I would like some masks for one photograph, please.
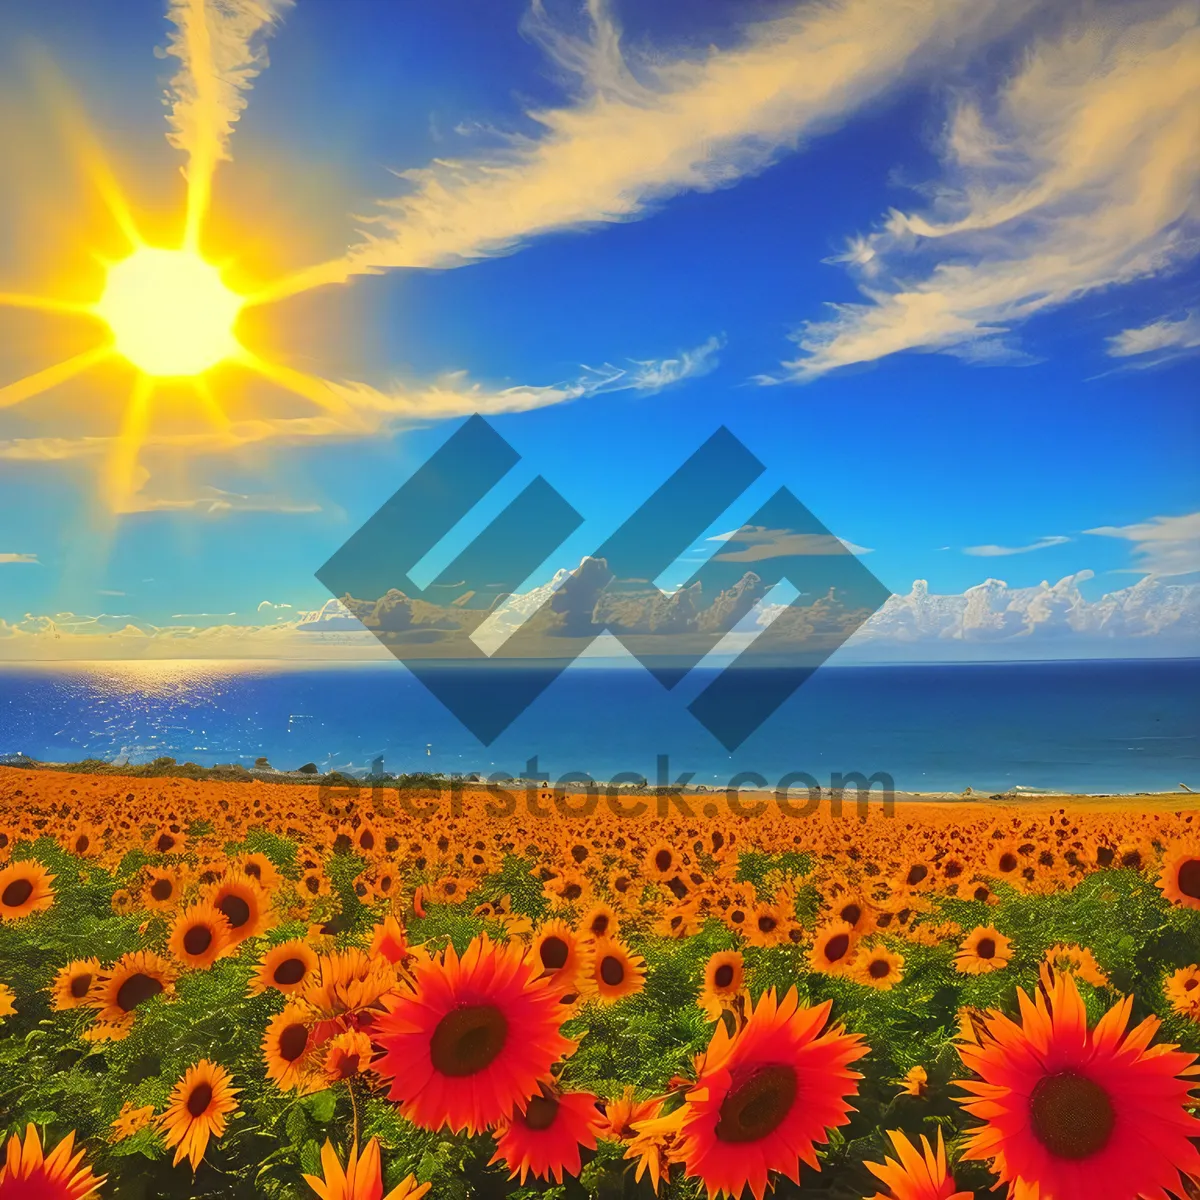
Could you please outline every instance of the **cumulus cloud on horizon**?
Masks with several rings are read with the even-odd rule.
[[[907,593],[892,595],[838,653],[838,661],[922,661],[939,656],[985,660],[1009,657],[1175,656],[1200,654],[1200,583],[1171,584],[1153,575],[1089,601],[1080,588],[1095,576],[1083,571],[1028,587],[1011,587],[1003,580],[989,579],[960,593],[936,594],[925,580],[916,580]],[[125,616],[29,615],[16,622],[0,621],[0,660],[164,658],[232,658],[358,660],[389,661],[389,653],[340,600],[330,599],[322,607],[267,624],[157,625]],[[563,571],[553,582],[513,598],[508,620],[516,627],[527,614],[538,610],[567,574]],[[747,624],[767,627],[785,610],[767,598],[754,608]],[[803,608],[795,619],[805,620]]]

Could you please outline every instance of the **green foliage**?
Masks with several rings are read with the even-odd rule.
[[[492,1139],[425,1132],[403,1120],[383,1093],[341,1086],[301,1098],[267,1081],[261,1045],[264,1027],[285,1001],[274,992],[250,997],[246,988],[262,945],[178,979],[174,994],[146,1001],[125,1040],[95,1043],[82,1040],[88,1013],[52,1011],[47,990],[58,968],[72,959],[95,956],[107,963],[134,949],[165,950],[166,922],[146,914],[117,915],[111,898],[157,857],[131,849],[112,872],[70,856],[47,837],[15,848],[14,858],[35,858],[56,875],[53,909],[0,925],[0,979],[15,991],[16,1014],[0,1023],[0,1124],[10,1131],[35,1121],[52,1143],[73,1129],[108,1182],[106,1194],[118,1197],[269,1197],[290,1200],[312,1195],[301,1176],[319,1172],[321,1147],[328,1138],[343,1156],[356,1124],[361,1138],[380,1138],[389,1188],[412,1171],[438,1200],[476,1200],[507,1196],[561,1200],[632,1200],[653,1195],[646,1180],[636,1185],[622,1147],[608,1142],[587,1157],[580,1178],[558,1185],[509,1183],[502,1167],[491,1165]],[[962,1005],[1014,1010],[1017,987],[1033,988],[1044,951],[1060,941],[1090,946],[1113,987],[1080,987],[1094,1019],[1122,992],[1134,996],[1134,1020],[1155,1012],[1164,1021],[1161,1037],[1200,1053],[1200,1026],[1172,1014],[1162,992],[1163,977],[1181,965],[1200,962],[1200,916],[1170,904],[1136,871],[1112,870],[1091,875],[1073,889],[1033,896],[1002,889],[998,905],[951,899],[935,900],[926,921],[995,926],[1013,942],[1014,957],[1006,969],[975,977],[955,971],[952,945],[885,939],[906,958],[902,984],[882,992],[809,970],[804,946],[748,947],[713,919],[686,939],[667,939],[630,925],[625,940],[645,959],[646,985],[640,992],[610,1005],[587,1004],[564,1028],[580,1045],[563,1067],[563,1085],[611,1098],[632,1084],[640,1096],[663,1092],[673,1076],[688,1076],[714,1029],[696,1003],[708,957],[721,950],[741,948],[752,994],[796,988],[803,1003],[831,1002],[833,1017],[869,1044],[852,1121],[832,1134],[820,1174],[805,1170],[801,1187],[781,1187],[776,1195],[858,1200],[875,1186],[863,1163],[883,1158],[885,1128],[932,1134],[940,1124],[953,1148],[967,1125],[953,1084],[964,1072],[954,1044]],[[186,1162],[176,1168],[159,1132],[150,1127],[117,1144],[110,1140],[111,1125],[125,1103],[163,1111],[176,1081],[202,1057],[224,1065],[239,1089],[239,1109],[194,1176]],[[411,942],[464,949],[480,930],[503,938],[501,923],[473,916],[473,903],[509,895],[513,912],[539,922],[547,916],[547,901],[529,859],[510,852],[463,907],[432,903],[407,925]],[[342,851],[327,861],[339,944],[360,944],[380,913],[355,894],[363,859]],[[779,873],[799,882],[797,912],[807,920],[821,902],[806,854],[742,854],[738,876],[767,896]],[[296,877],[296,846],[278,835],[255,830],[227,851],[264,853],[284,876]],[[959,1186],[987,1196],[993,1179],[980,1165],[959,1164]],[[899,1080],[915,1065],[929,1072],[926,1096],[899,1095]],[[697,1200],[696,1186],[673,1178],[658,1194],[670,1200]],[[265,945],[305,933],[307,922],[296,920],[271,930]]]

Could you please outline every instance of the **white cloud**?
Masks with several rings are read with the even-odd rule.
[[[192,432],[148,432],[141,443],[143,452],[226,455],[244,446],[296,445],[314,442],[358,440],[390,434],[409,424],[478,414],[491,415],[527,411],[619,391],[650,395],[716,369],[722,339],[712,336],[698,346],[681,350],[663,359],[631,360],[624,366],[608,363],[596,368],[583,367],[579,378],[554,385],[521,385],[497,388],[470,379],[465,371],[450,372],[430,382],[397,382],[384,389],[357,382],[311,381],[326,410],[318,416],[236,419],[224,430],[206,428]],[[194,495],[148,499],[134,493],[129,511],[190,510],[214,514],[231,510],[310,512],[316,508],[270,497],[240,496],[207,486]],[[115,436],[60,437],[48,436],[0,440],[0,461],[48,462],[101,457],[108,454],[117,440]]]
[[[1180,319],[1161,318],[1141,327],[1128,328],[1109,338],[1107,352],[1111,357],[1125,358],[1135,356],[1154,355],[1154,363],[1180,352],[1200,347],[1200,312],[1190,311]]]
[[[841,258],[858,277],[866,303],[834,305],[830,319],[810,322],[793,335],[802,356],[784,365],[786,379],[805,381],[846,365],[871,362],[906,349],[966,353],[977,361],[1002,360],[1014,353],[1004,338],[1013,327],[1029,317],[1102,288],[1158,274],[1192,258],[1200,245],[1200,156],[1196,152],[1196,110],[1200,97],[1200,17],[1191,5],[1164,12],[1159,3],[1130,6],[1124,21],[1090,11],[1086,22],[1032,48],[1018,73],[994,96],[961,97],[942,143],[945,171],[926,213],[892,211],[876,232],[855,240]]]
[[[931,593],[925,580],[917,580],[906,595],[893,595],[854,638],[857,647],[867,643],[927,644],[943,642],[1024,645],[1058,639],[1063,653],[1069,654],[1072,640],[1103,644],[1160,639],[1176,649],[1189,645],[1193,653],[1200,645],[1200,585],[1168,585],[1151,577],[1090,602],[1082,595],[1079,585],[1093,578],[1092,571],[1082,571],[1051,584],[1045,581],[1033,587],[1011,588],[1003,581],[990,579],[959,594],[938,595]]]
[[[262,42],[294,0],[220,0],[220,4],[200,0],[170,0],[166,17],[175,27],[165,52],[179,60],[180,67],[167,92],[169,142],[189,156],[185,173],[194,196],[188,198],[202,212],[207,203],[207,193],[216,164],[229,158],[228,145],[234,126],[246,106],[248,90],[268,60]]]
[[[1138,561],[1135,569],[1156,576],[1168,577],[1200,572],[1200,512],[1172,517],[1157,516],[1146,521],[1124,526],[1105,526],[1086,530],[1089,534],[1121,539],[1134,543],[1133,552]]]
[[[363,239],[340,260],[309,269],[266,296],[394,268],[448,267],[511,250],[529,238],[546,232],[635,219],[672,194],[725,187],[768,166],[807,134],[822,132],[894,85],[1024,14],[1028,0],[831,0],[799,4],[778,18],[748,25],[734,46],[698,53],[628,52],[603,0],[588,0],[589,34],[579,37],[555,27],[538,2],[525,28],[575,81],[575,103],[529,114],[537,130],[532,136],[510,135],[501,150],[472,159],[441,159],[427,167],[399,173],[411,189],[399,198],[383,201]]]
[[[1072,540],[1067,536],[1054,535],[1040,538],[1029,544],[1017,547],[1007,547],[994,544],[988,544],[964,547],[963,552],[968,555],[982,557],[997,557],[1023,554],[1068,543]]]
[[[38,564],[39,560],[36,554],[14,553],[6,552],[0,554],[0,564]]]
[[[1087,601],[1080,588],[1094,576],[1084,571],[1023,589],[992,578],[961,593],[933,594],[924,580],[916,580],[908,593],[893,595],[836,656],[841,661],[905,661],[1118,656],[1195,655],[1200,652],[1200,583],[1170,584],[1150,575],[1133,585]],[[331,599],[315,612],[302,612],[265,624],[156,625],[124,616],[28,615],[16,622],[0,622],[0,660],[223,658],[389,660],[390,654],[340,601]],[[491,651],[542,606],[568,573],[563,571],[551,583],[512,598],[476,631],[475,639]],[[778,617],[783,606],[768,601],[755,607],[752,619],[762,628]],[[793,619],[810,625],[821,614],[821,606],[798,610]],[[179,614],[172,621],[225,620],[232,615]]]

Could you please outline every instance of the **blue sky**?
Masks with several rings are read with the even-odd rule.
[[[960,609],[958,639],[972,642],[969,591],[991,577],[1009,586],[995,605],[1023,613],[1022,638],[1043,618],[1024,590],[1061,581],[1074,632],[1044,654],[1193,652],[1200,623],[1200,498],[1195,373],[1200,317],[1195,136],[1200,33],[1194,11],[1165,4],[1046,5],[910,0],[879,20],[866,3],[670,3],[525,6],[461,0],[298,2],[247,44],[270,59],[241,96],[215,176],[207,254],[236,260],[228,278],[265,282],[318,263],[352,263],[340,281],[247,312],[238,333],[256,352],[336,386],[353,381],[354,431],[329,423],[301,432],[314,403],[230,368],[213,371],[212,387],[234,422],[230,442],[216,447],[193,396],[167,387],[155,401],[136,484],[113,506],[99,483],[128,402],[131,374],[119,360],[0,411],[0,658],[60,655],[65,638],[81,657],[141,653],[166,628],[175,651],[209,653],[186,629],[292,624],[328,600],[313,572],[473,410],[485,411],[523,459],[489,507],[540,471],[586,519],[580,530],[528,583],[532,588],[589,552],[721,423],[765,463],[768,478],[725,523],[732,529],[774,488],[785,484],[900,597],[921,580]],[[36,82],[40,53],[64,76],[148,238],[179,238],[188,152],[165,137],[188,63],[170,55],[163,3],[62,1],[0,12],[0,148],[12,167],[0,192],[0,290],[88,298],[102,282],[93,254],[122,252]],[[55,314],[0,308],[0,387],[84,349],[95,330]],[[843,65],[821,41],[852,50]],[[985,637],[967,655],[997,652]]]

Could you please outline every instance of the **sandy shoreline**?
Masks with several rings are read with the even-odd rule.
[[[190,782],[217,787],[244,787],[249,790],[286,786],[341,793],[350,790],[423,793],[442,792],[486,796],[488,787],[481,779],[454,781],[442,775],[385,776],[377,779],[220,766],[205,768],[189,764],[127,766],[97,762],[65,764],[27,760],[0,762],[0,796],[11,795],[18,777],[41,794],[67,791],[82,784],[107,790],[102,784],[123,785],[131,781]],[[893,806],[912,805],[940,808],[1018,807],[1025,808],[1133,808],[1141,810],[1184,811],[1200,807],[1200,797],[1190,792],[1081,793],[1017,791],[1003,793],[894,791],[889,795],[874,788],[867,801],[872,811],[882,811],[886,798]],[[734,814],[775,800],[775,791],[744,788],[738,791],[712,786],[659,789],[655,787],[611,786],[598,780],[593,791],[623,806],[662,795],[690,800],[703,815],[714,818],[723,806]],[[540,802],[552,801],[556,794],[551,782],[516,780],[503,786],[506,791]],[[858,795],[852,787],[845,788],[840,805],[847,816],[854,816]],[[797,788],[788,798],[796,811],[804,807],[804,790]],[[816,811],[829,812],[832,793],[823,788]],[[560,795],[583,802],[589,793],[574,787]]]

